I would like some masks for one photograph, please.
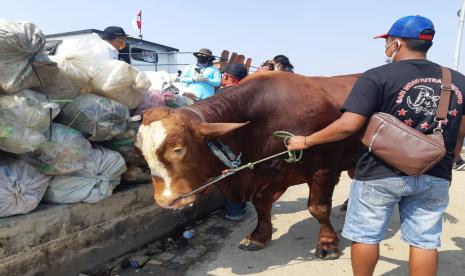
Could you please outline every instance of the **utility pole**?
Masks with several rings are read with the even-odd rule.
[[[454,58],[454,69],[458,71],[459,69],[460,52],[461,50],[462,36],[465,18],[465,0],[463,0],[462,3],[462,7],[459,12],[460,12],[459,28],[457,37],[455,53]]]

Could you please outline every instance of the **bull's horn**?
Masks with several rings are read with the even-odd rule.
[[[192,126],[198,135],[208,137],[215,137],[224,135],[244,126],[250,123],[248,121],[244,123],[217,123],[197,122],[193,122]]]

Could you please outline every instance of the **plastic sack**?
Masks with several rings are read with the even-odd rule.
[[[113,60],[105,63],[103,66],[99,68],[99,72],[91,77],[91,92],[117,101],[127,106],[131,109],[135,109],[141,104],[144,99],[145,93],[147,92],[151,85],[150,81],[144,72],[140,72],[132,66],[123,61]]]
[[[100,147],[93,149],[92,153],[86,161],[84,169],[67,176],[54,176],[44,197],[44,201],[50,203],[74,203],[83,202],[94,203],[110,196],[116,186],[120,184],[121,175],[126,171],[126,168],[124,160],[119,153]]]
[[[168,72],[164,71],[144,71],[144,72],[149,79],[151,83],[151,85],[150,89],[155,90],[162,90],[167,88],[172,85],[172,83],[176,77],[172,77]]]
[[[0,96],[0,149],[11,153],[20,154],[35,151],[46,139],[45,134],[49,128],[52,119],[59,113],[59,109],[58,105],[48,102],[45,96],[31,90],[24,90],[13,95],[4,95]]]
[[[164,106],[165,104],[163,96],[161,91],[159,90],[153,90],[151,89],[145,94],[143,102],[141,103],[137,109],[134,114],[138,115],[142,115],[145,110],[151,109],[157,107]]]
[[[194,103],[195,102],[191,99],[187,97],[178,94],[172,91],[166,91],[162,93],[163,99],[165,103],[166,106],[174,108],[179,108],[181,107],[190,105]]]
[[[141,167],[148,166],[143,156],[139,150],[135,146],[135,142],[138,130],[140,126],[141,122],[131,122],[127,130],[123,133],[108,141],[103,144],[106,147],[110,149],[118,152],[121,154],[128,165],[137,166],[143,166]]]
[[[2,158],[0,161],[0,217],[4,217],[9,216],[28,213],[36,208],[40,202],[50,182],[51,177],[45,175],[30,165],[23,161],[10,158]]]
[[[129,109],[121,103],[99,96],[91,94],[85,94],[77,97],[73,102],[66,105],[63,110],[58,119],[58,122],[68,126],[79,130],[84,133],[87,138],[92,141],[106,141],[127,130],[128,123],[131,119],[129,113]]]
[[[94,76],[100,71],[100,67],[112,60],[112,56],[110,52],[110,46],[107,41],[102,40],[98,34],[93,33],[92,35],[83,38],[69,39],[63,41],[58,48],[55,56],[60,59],[65,59],[83,72],[84,72],[89,76]]]
[[[51,100],[58,101],[62,106],[67,103],[66,100],[72,100],[77,97],[80,93],[86,89],[89,85],[90,80],[88,74],[84,71],[73,65],[67,58],[63,58],[53,56],[49,57],[58,64],[58,71],[55,78],[49,81],[42,91],[47,94]],[[60,102],[61,100],[65,100],[64,102]]]
[[[33,87],[38,87],[46,83],[56,75],[57,69],[56,63],[50,60],[44,52],[45,42],[44,36],[40,29],[34,24],[26,22],[16,22],[0,19],[0,90],[10,94],[15,93],[21,90]]]
[[[46,174],[55,175],[66,175],[83,169],[85,160],[92,152],[92,147],[89,141],[87,141],[79,131],[57,123],[53,123],[51,140],[48,139],[40,145],[37,151],[30,153],[20,155],[20,158],[28,162]]]

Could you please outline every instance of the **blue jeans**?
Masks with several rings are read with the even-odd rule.
[[[347,213],[342,235],[346,238],[353,241],[366,244],[377,244],[383,240],[392,214],[395,206],[399,205],[401,232],[401,239],[408,244],[417,247],[427,249],[440,248],[440,236],[442,232],[442,223],[443,213],[448,205],[449,197],[449,180],[423,175],[421,176],[411,176],[393,177],[369,181],[362,181],[354,180],[351,187]]]
[[[229,216],[236,217],[242,215],[247,204],[248,203],[239,203],[233,202],[227,199],[225,201],[225,213]]]

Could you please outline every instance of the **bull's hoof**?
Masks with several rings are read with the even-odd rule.
[[[240,242],[239,247],[241,249],[247,251],[256,251],[262,249],[267,245],[265,244],[263,244],[257,241],[252,240],[249,238],[245,238]]]
[[[328,260],[332,260],[336,259],[340,257],[340,252],[337,248],[329,249],[322,249],[319,247],[317,247],[315,252],[315,256],[318,258]]]

